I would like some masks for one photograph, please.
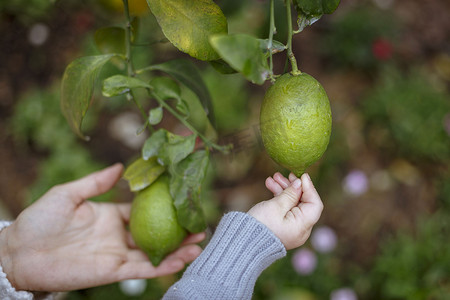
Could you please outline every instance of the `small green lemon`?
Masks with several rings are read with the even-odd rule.
[[[261,107],[260,118],[261,135],[264,146],[271,158],[280,165],[290,170],[299,177],[306,168],[318,160],[324,153],[328,145],[331,132],[332,119],[330,105],[327,95],[320,83],[311,76],[305,73],[294,75],[287,73],[278,78],[274,84],[267,90]]]
[[[169,189],[169,179],[163,175],[151,185],[143,190],[137,193],[133,201],[130,216],[130,231],[134,240],[138,247],[148,255],[153,265],[157,266],[166,255],[177,249],[187,234],[186,230],[178,223],[176,210]]]

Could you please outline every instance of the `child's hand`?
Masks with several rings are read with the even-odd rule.
[[[247,212],[249,214],[268,227],[281,241],[288,250],[299,247],[305,243],[309,236],[314,225],[318,220],[323,209],[323,204],[308,174],[303,174],[299,180],[292,172],[289,176],[289,180],[278,172],[272,177],[268,177],[265,183],[267,188],[273,193],[275,197],[269,200],[258,203]]]

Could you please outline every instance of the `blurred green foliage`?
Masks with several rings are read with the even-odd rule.
[[[318,299],[328,299],[331,292],[335,289],[340,287],[349,280],[349,275],[342,271],[343,267],[333,254],[317,254],[317,267],[310,275],[301,275],[295,272],[292,262],[292,258],[295,250],[288,252],[288,256],[276,262],[263,272],[256,283],[254,295],[253,299],[278,299],[279,295],[285,291],[294,288],[300,288],[312,294]],[[301,247],[310,247],[307,244]]]
[[[417,223],[416,233],[400,233],[382,245],[380,256],[376,259],[372,276],[374,285],[372,292],[376,299],[406,299],[410,300],[429,299],[447,299],[450,291],[450,251],[448,251],[448,238],[450,234],[450,211],[440,211]]]
[[[374,55],[372,47],[375,41],[381,38],[391,40],[395,37],[398,32],[399,28],[394,16],[387,11],[381,11],[375,8],[361,5],[359,8],[352,9],[341,15],[331,19],[331,25],[332,30],[325,32],[321,44],[320,51],[333,61],[337,66],[346,68],[351,67],[362,70],[370,69],[378,66],[378,61]]]
[[[418,69],[414,69],[406,74],[395,68],[386,68],[379,75],[380,80],[368,94],[363,104],[363,112],[367,119],[368,124],[375,130],[371,136],[375,136],[374,141],[381,149],[388,149],[396,154],[416,160],[426,160],[444,163],[448,163],[450,158],[450,139],[444,128],[444,119],[450,110],[449,93],[445,91],[444,85],[434,82],[428,74]]]
[[[43,0],[12,0],[8,1],[0,1],[0,11],[15,15],[17,15],[21,20],[26,22],[34,20],[43,17],[49,11],[53,8],[55,1]]]
[[[36,182],[30,187],[28,193],[29,195],[28,202],[32,202],[41,196],[54,185],[77,179],[90,173],[99,170],[103,165],[98,160],[93,158],[89,151],[83,146],[79,142],[75,135],[73,134],[60,110],[59,92],[56,85],[48,90],[40,89],[32,90],[25,94],[15,107],[15,111],[10,123],[10,128],[15,140],[24,150],[34,148],[45,155],[38,167],[38,174]],[[95,198],[94,199],[98,201],[107,201],[115,194],[111,192]],[[87,120],[87,124],[92,126],[93,118]]]
[[[239,129],[246,122],[248,115],[247,99],[248,95],[245,86],[246,82],[240,74],[222,75],[211,68],[207,68],[202,73],[202,77],[210,92],[213,104],[216,121],[216,127],[218,131],[224,132],[228,132]]]

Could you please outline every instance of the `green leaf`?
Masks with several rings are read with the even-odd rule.
[[[157,155],[159,151],[162,146],[167,140],[167,130],[163,129],[159,129],[150,136],[146,141],[142,149],[142,156],[144,160],[148,160],[149,158]]]
[[[153,88],[153,92],[159,96],[163,100],[176,99],[176,107],[183,115],[188,116],[189,114],[189,110],[187,105],[185,101],[181,97],[181,91],[180,87],[177,82],[167,77],[158,77],[151,79],[150,84]]]
[[[213,111],[212,100],[209,91],[204,82],[199,71],[195,65],[195,64],[188,60],[184,59],[176,59],[160,64],[151,66],[150,70],[159,70],[164,72],[168,74],[193,91],[198,97],[211,123],[211,124],[215,124],[214,119],[214,115]]]
[[[125,30],[120,27],[105,27],[99,29],[95,32],[94,39],[98,49],[103,53],[107,54],[110,53],[116,53],[125,55],[126,51],[126,47]]]
[[[106,97],[111,97],[121,95],[128,92],[132,89],[137,88],[147,88],[151,89],[153,87],[141,80],[137,78],[120,75],[114,75],[104,80],[102,90],[102,94]]]
[[[71,128],[76,134],[82,138],[87,139],[81,132],[81,125],[90,104],[95,82],[104,64],[118,54],[107,54],[103,55],[82,57],[75,60],[66,67],[62,80],[61,89],[61,107],[63,115],[65,116]]]
[[[206,227],[206,223],[204,213],[201,204],[201,184],[205,177],[209,161],[209,155],[204,149],[191,154],[173,168],[169,170],[171,174],[170,190],[171,194],[174,199],[174,204],[177,210],[177,214],[179,223],[190,232],[194,233],[203,231]]]
[[[274,54],[282,52],[287,48],[284,44],[278,41],[274,40],[272,42],[272,54]],[[267,39],[260,39],[260,47],[263,52],[266,56],[267,58],[269,55],[269,40]]]
[[[177,102],[176,107],[176,109],[182,114],[183,114],[185,118],[188,118],[190,115],[189,107],[186,101],[182,99],[181,99]]]
[[[211,61],[209,62],[212,67],[217,71],[222,74],[232,74],[237,73],[237,71],[233,69],[230,65],[223,60],[221,59],[213,61]]]
[[[226,18],[218,6],[211,0],[167,0],[163,1],[159,0],[147,0],[150,8],[157,20],[165,36],[169,39],[172,44],[180,50],[200,60],[214,60],[219,58],[217,54],[209,43],[209,37],[214,34],[227,33],[227,22]]]
[[[181,93],[180,86],[173,80],[167,77],[156,77],[151,80],[149,84],[153,87],[153,92],[158,95],[161,99],[165,100],[172,99],[177,99],[177,100],[181,99]]]
[[[134,16],[132,21],[131,22],[131,42],[133,43],[139,35],[141,31],[141,22],[139,17],[135,16]]]
[[[261,41],[253,36],[242,34],[238,34],[234,35],[219,35],[211,38],[211,44],[226,62],[230,64],[233,68],[241,73],[249,80],[257,84],[263,84],[269,72],[269,69],[266,56],[261,48]]]
[[[334,12],[337,8],[341,0],[294,0],[294,5],[298,13],[300,13],[307,17],[318,17],[324,14],[330,14]]]
[[[154,156],[147,160],[140,158],[133,162],[125,171],[123,176],[129,183],[130,190],[134,192],[139,191],[147,187],[151,184],[165,171],[165,167],[160,165],[157,161],[157,158]]]
[[[193,134],[188,136],[184,136],[176,135],[170,132],[166,132],[167,142],[163,143],[158,153],[158,158],[162,161],[164,165],[175,165],[186,157],[193,152],[195,146],[196,136],[197,135]]]
[[[340,3],[340,0],[325,0],[323,1],[322,2],[323,12],[326,14],[330,14],[334,12],[336,10]]]
[[[160,123],[163,117],[163,111],[162,107],[157,107],[155,108],[150,110],[148,120],[151,125],[156,125]]]

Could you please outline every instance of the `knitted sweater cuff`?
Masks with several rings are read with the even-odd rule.
[[[53,294],[45,293],[39,293],[39,295],[35,295],[34,293],[26,291],[17,291],[11,284],[7,278],[7,275],[3,271],[1,264],[0,267],[0,299],[5,300],[39,300],[37,299],[46,300],[50,300],[54,299]],[[12,224],[12,221],[0,221],[0,232],[3,228]]]
[[[210,242],[202,253],[191,265],[183,275],[183,280],[192,282],[205,279],[208,283],[199,286],[208,289],[215,287],[213,293],[220,293],[212,295],[211,291],[203,291],[203,295],[207,296],[218,296],[215,298],[226,299],[232,296],[233,299],[250,299],[252,295],[255,283],[261,272],[278,259],[283,258],[286,254],[286,249],[279,239],[264,225],[249,215],[241,212],[231,212],[224,216],[218,226]],[[223,295],[218,295],[222,293],[228,294],[227,296]]]

